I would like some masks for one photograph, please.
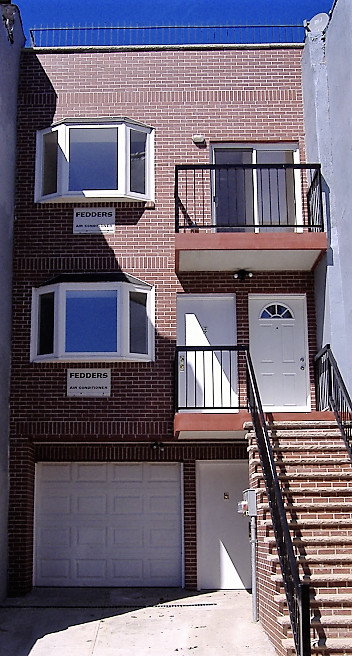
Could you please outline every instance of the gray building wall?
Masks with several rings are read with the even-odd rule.
[[[13,6],[0,4],[0,475],[0,599],[6,595],[7,585],[7,525],[8,503],[8,413],[9,377],[11,337],[11,291],[12,269],[12,232],[14,213],[14,194],[16,149],[16,123],[17,85],[20,53],[25,41],[19,12],[17,8]],[[12,37],[8,31],[2,15],[12,7],[15,11]],[[9,40],[9,36],[13,39],[13,43]]]
[[[307,160],[320,162],[322,166],[326,215],[326,226],[329,242],[329,250],[326,257],[319,263],[315,273],[318,334],[318,345],[330,344],[348,389],[352,393],[352,296],[351,292],[352,270],[351,246],[352,242],[352,88],[352,6],[350,0],[336,0],[324,35],[308,31],[302,59],[303,75],[303,89]]]

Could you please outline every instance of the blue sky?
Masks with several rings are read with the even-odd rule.
[[[318,13],[330,11],[334,0],[99,0],[30,0],[16,0],[22,17],[25,34],[28,38],[30,27],[69,25],[112,25],[131,25],[193,24],[197,25],[218,24],[302,24],[304,18],[308,20]]]

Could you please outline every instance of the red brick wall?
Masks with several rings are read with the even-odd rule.
[[[19,89],[17,202],[15,233],[12,386],[11,403],[11,507],[10,512],[11,584],[13,590],[28,589],[31,582],[33,483],[33,461],[29,456],[31,445],[37,445],[34,458],[41,459],[89,458],[88,452],[82,452],[83,443],[146,442],[157,439],[173,442],[173,362],[176,331],[176,292],[229,292],[237,294],[238,342],[248,343],[247,294],[260,292],[307,293],[311,356],[315,349],[315,327],[312,274],[291,272],[259,274],[243,283],[234,280],[231,273],[195,273],[176,277],[174,257],[174,165],[182,163],[209,162],[209,143],[217,141],[291,141],[299,143],[303,160],[304,152],[300,66],[301,48],[286,47],[254,49],[144,50],[23,52]],[[31,289],[56,274],[65,272],[113,271],[119,268],[156,286],[156,361],[152,363],[107,363],[112,372],[112,396],[105,399],[66,398],[66,363],[29,363]],[[146,209],[138,204],[106,204],[116,206],[116,228],[114,236],[72,235],[72,206],[67,204],[34,204],[35,131],[65,117],[95,117],[99,116],[125,116],[155,127],[155,209]],[[185,462],[185,489],[186,580],[188,585],[195,585],[196,568],[194,463],[198,452],[180,445],[175,458]],[[135,445],[122,453],[117,447],[94,448],[95,457],[140,459],[141,450],[150,456],[150,448]],[[193,133],[205,133],[208,148],[199,149],[191,142]],[[244,457],[232,451],[230,455],[216,446],[209,458]],[[208,457],[206,449],[198,457]]]

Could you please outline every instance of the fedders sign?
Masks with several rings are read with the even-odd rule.
[[[110,396],[111,390],[111,369],[67,369],[67,396],[76,396],[101,397]]]
[[[115,229],[115,208],[97,207],[92,208],[80,207],[78,208],[74,208],[73,219],[73,234],[80,234],[85,233],[92,234],[107,234],[114,233]]]

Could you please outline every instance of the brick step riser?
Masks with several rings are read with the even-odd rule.
[[[311,488],[308,493],[305,488],[296,487],[298,488],[281,490],[282,497],[285,504],[289,503],[294,505],[297,500],[297,505],[302,505],[304,500],[307,504],[321,504],[322,511],[324,507],[328,510],[329,505],[329,501],[342,506],[345,502],[349,504],[352,502],[352,487],[339,492],[333,488],[328,492],[319,492],[319,488],[315,489]],[[262,503],[263,499],[267,500],[266,490],[263,483],[263,487],[259,488],[255,488],[257,491],[257,502]]]
[[[314,564],[304,564],[298,563],[298,569],[300,577],[303,581],[303,577],[308,575],[313,576],[336,575],[346,574],[351,580],[352,576],[352,562],[350,566],[330,565],[323,567],[320,565],[314,566]],[[279,563],[272,565],[272,575],[280,575],[281,571]]]

